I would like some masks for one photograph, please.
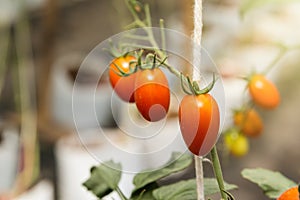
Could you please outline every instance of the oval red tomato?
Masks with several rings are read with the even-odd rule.
[[[122,77],[115,72],[119,72],[117,66],[123,71],[127,74],[130,70],[130,62],[135,61],[137,60],[134,56],[126,55],[128,56],[115,58],[110,65],[109,72],[110,83],[119,97],[123,100],[131,103],[135,101],[134,99],[135,81],[136,73],[130,75],[126,77]]]
[[[256,74],[258,75],[253,75],[250,79],[248,87],[249,89],[250,94],[254,102],[258,105],[264,108],[268,109],[272,109],[278,106],[280,102],[280,95],[276,87],[273,83],[268,80],[262,75]]]
[[[170,101],[170,92],[167,78],[164,74],[158,67],[154,69],[147,69],[138,71],[136,77],[136,84],[135,88],[136,88],[134,95],[136,105],[139,111],[144,118],[149,121],[153,122],[158,121],[164,118],[168,112]]]
[[[183,98],[180,104],[179,109],[179,120],[181,132],[184,140],[189,149],[192,153],[196,155],[203,156],[210,152],[210,151],[216,142],[218,135],[220,122],[220,118],[219,109],[217,103],[213,97],[209,94],[202,94],[198,95],[188,95]]]

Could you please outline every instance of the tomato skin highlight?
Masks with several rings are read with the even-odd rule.
[[[179,122],[182,135],[185,142],[190,151],[194,154],[200,156],[204,156],[209,153],[212,148],[215,144],[218,137],[219,128],[220,122],[220,118],[219,109],[217,103],[213,97],[209,94],[201,94],[196,96],[194,95],[186,95],[182,100],[179,107]]]
[[[109,70],[109,76],[110,82],[114,90],[117,94],[123,101],[131,103],[135,102],[134,97],[135,85],[136,73],[130,75],[126,77],[119,76],[116,72],[119,72],[118,67],[117,69],[116,65],[126,73],[130,71],[130,62],[132,61],[136,61],[136,57],[128,55],[124,57],[120,57],[116,58],[111,62]]]
[[[274,84],[268,80],[262,75],[256,74],[258,75],[253,75],[250,79],[248,86],[250,94],[254,102],[258,105],[264,108],[269,109],[273,109],[277,107],[279,105],[280,101],[280,96],[279,92]]]
[[[299,193],[298,186],[294,187],[293,187],[287,190],[283,193],[280,196],[277,200],[299,200],[300,198]]]
[[[262,133],[263,129],[263,123],[261,118],[259,114],[253,109],[248,109],[250,110],[242,111],[243,110],[234,112],[234,124],[247,136],[252,137],[256,137],[260,135]]]
[[[134,95],[135,101],[137,108],[142,116],[147,120],[151,122],[155,122],[160,120],[164,118],[169,110],[170,100],[170,91],[167,78],[163,72],[158,68],[148,69],[138,71],[137,73],[135,85],[136,89]]]

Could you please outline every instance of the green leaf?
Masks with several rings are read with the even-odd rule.
[[[83,187],[84,186],[98,197],[101,198],[105,196],[117,188],[121,177],[121,164],[119,163],[114,163],[113,161],[109,161],[104,163],[97,167],[92,167],[91,170],[91,175],[89,179],[83,183]]]
[[[220,191],[219,188],[217,181],[215,178],[204,178],[204,191],[205,195],[211,195],[219,192]],[[224,186],[226,191],[233,190],[239,188],[236,186],[237,185],[231,184],[224,182]]]
[[[196,181],[193,179],[194,180],[181,181],[171,185],[163,186],[153,191],[153,196],[158,200],[172,200],[176,199],[193,200],[197,199],[196,185]]]
[[[191,179],[189,180],[181,181],[170,185],[164,186],[154,190],[153,192],[153,196],[158,200],[172,200],[177,199],[192,200],[197,199],[196,183],[196,179]],[[207,195],[211,195],[219,192],[219,188],[216,179],[212,178],[205,178],[204,181],[204,194]],[[228,190],[236,189],[237,187],[236,185],[225,183],[225,189]]]
[[[266,169],[258,168],[254,169],[244,169],[241,173],[244,178],[252,182],[257,184],[264,192],[268,197],[273,198],[277,198],[286,190],[297,185],[297,184],[278,172],[271,171]]]
[[[292,2],[299,2],[299,0],[244,0],[240,8],[240,13],[242,17],[250,11],[256,8],[257,8],[272,4],[284,4]]]
[[[133,182],[135,186],[135,187],[134,191],[138,190],[149,184],[154,182],[171,174],[174,173],[181,171],[191,165],[192,161],[193,161],[192,156],[189,155],[176,152],[177,153],[172,153],[172,154],[171,158],[166,166],[160,169],[153,171],[147,171],[139,173],[135,176]]]
[[[157,183],[154,182],[154,183],[149,184],[143,188],[134,192],[131,197],[130,200],[156,200],[153,196],[152,192],[153,192],[154,189],[158,188],[158,187]]]

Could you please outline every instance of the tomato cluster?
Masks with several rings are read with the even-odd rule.
[[[248,138],[252,138],[257,137],[261,135],[264,127],[262,119],[259,114],[254,108],[255,104],[256,105],[264,109],[274,109],[279,105],[280,101],[280,96],[278,91],[276,87],[273,83],[266,79],[265,75],[257,74],[253,74],[248,80],[247,88],[251,98],[251,102],[244,107],[233,112],[233,129],[228,130],[225,132],[224,141],[227,148],[233,155],[237,156],[241,156],[246,155],[249,149],[249,145]],[[252,106],[252,102],[254,103]]]
[[[136,104],[138,110],[143,117],[147,120],[151,122],[159,121],[165,117],[168,111],[170,103],[170,92],[167,79],[165,75],[159,68],[155,68],[147,69],[137,68],[137,60],[135,56],[126,55],[114,59],[110,65],[109,72],[110,82],[116,93],[123,101]]]
[[[165,118],[169,109],[170,101],[170,91],[167,79],[163,71],[153,64],[153,67],[141,67],[139,61],[142,59],[127,55],[121,57],[115,58],[110,65],[109,71],[110,81],[113,88],[117,95],[124,101],[131,103],[135,103],[138,110],[144,119],[151,122],[155,122]],[[219,131],[220,117],[219,109],[217,103],[213,97],[208,93],[213,86],[215,79],[213,81],[210,88],[206,88],[200,91],[196,82],[191,83],[190,79],[186,77],[186,79],[190,85],[190,91],[182,100],[179,107],[179,122],[182,135],[185,142],[191,152],[196,155],[203,156],[207,154],[213,147],[217,139]]]

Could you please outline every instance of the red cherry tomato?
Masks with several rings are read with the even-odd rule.
[[[180,104],[179,109],[179,120],[181,132],[184,140],[189,149],[192,153],[196,155],[203,156],[207,154],[212,148],[216,142],[218,135],[219,130],[220,118],[219,109],[217,103],[213,97],[209,94],[202,94],[198,95],[188,95],[184,97]]]
[[[143,117],[147,120],[153,122],[158,121],[164,118],[168,112],[170,101],[170,92],[167,79],[163,72],[158,68],[153,69],[147,69],[138,71],[136,77],[136,83],[134,96],[137,108]]]
[[[135,61],[137,60],[134,56],[126,55],[128,56],[115,58],[110,65],[109,72],[110,83],[119,97],[123,100],[131,103],[135,101],[134,99],[134,95],[135,81],[136,73],[130,75],[126,77],[119,76],[116,72],[120,72],[117,66],[123,71],[126,73],[130,71],[130,62]]]
[[[264,77],[263,75],[255,75],[250,78],[250,79],[248,87],[249,89],[250,94],[254,102],[258,105],[264,108],[268,109],[272,109],[278,106],[280,102],[280,95],[275,85]]]

